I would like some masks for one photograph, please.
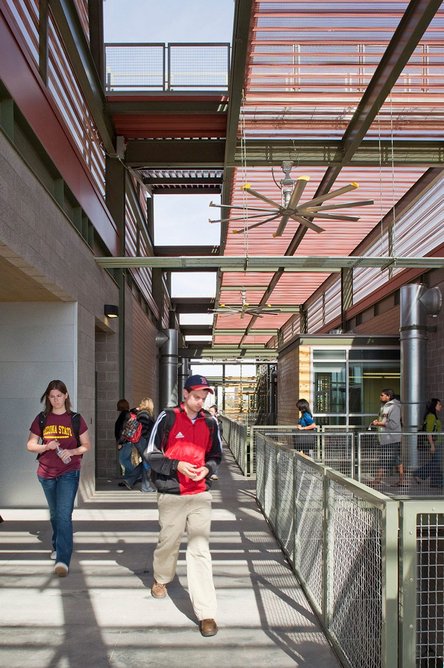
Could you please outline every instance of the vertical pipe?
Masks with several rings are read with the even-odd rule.
[[[169,407],[177,405],[178,401],[178,331],[175,329],[168,329],[163,332],[168,338],[162,345],[160,349],[160,404],[161,408]]]
[[[401,393],[403,430],[407,432],[417,432],[422,421],[426,397],[426,360],[427,328],[426,321],[427,315],[437,315],[441,307],[441,293],[438,287],[428,289],[422,284],[410,284],[402,287],[400,293],[400,336],[401,358]],[[417,455],[416,438],[405,438],[406,450],[403,454],[411,468],[415,468],[417,464]]]

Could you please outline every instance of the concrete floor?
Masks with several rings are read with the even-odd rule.
[[[239,668],[303,666],[307,668],[336,668],[340,665],[324,636],[314,615],[255,502],[254,481],[244,480],[228,451],[220,470],[220,479],[213,487],[212,556],[219,608],[218,617],[219,633],[210,639],[200,636],[187,593],[184,552],[181,548],[176,579],[169,587],[169,598],[155,601],[150,594],[152,553],[157,539],[156,495],[118,488],[116,480],[99,481],[98,490],[92,499],[75,510],[75,550],[69,576],[63,579],[54,576],[50,559],[50,527],[45,510],[1,510],[4,522],[0,524],[0,573],[2,589],[0,615],[0,665],[5,667],[74,668],[184,667],[192,664],[193,668],[213,666]]]

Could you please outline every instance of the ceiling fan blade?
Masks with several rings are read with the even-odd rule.
[[[265,202],[271,206],[276,209],[281,210],[282,207],[279,204],[263,195],[251,188],[250,184],[246,183],[241,188],[241,189],[259,199]]]
[[[359,220],[359,217],[345,215],[338,213],[337,214],[333,213],[330,214],[326,213],[317,212],[317,213],[312,214],[317,218],[328,220],[339,220],[344,221],[355,222]]]
[[[287,208],[292,210],[296,209],[297,205],[299,202],[305,188],[307,184],[311,177],[305,176],[300,176],[296,181],[295,185],[290,198]]]
[[[208,219],[208,223],[216,223],[235,222],[242,221],[247,222],[252,219],[263,218],[264,215],[269,215],[271,211],[267,210],[265,213],[265,209],[263,214],[259,214],[244,216],[233,216],[233,217],[214,220],[212,219]],[[276,214],[273,218],[278,216],[281,214]]]
[[[326,205],[312,206],[310,202],[298,206],[298,213],[302,213],[304,215],[308,215],[308,212],[312,213],[318,211],[328,211],[336,209],[352,207],[360,206],[373,205],[375,201],[371,200],[365,200],[361,201],[358,201]]]
[[[314,223],[306,218],[302,216],[298,215],[293,215],[289,216],[304,226],[309,228],[318,233],[324,232],[324,228],[318,226]]]
[[[249,230],[260,226],[272,220],[274,220],[279,217],[280,213],[278,213],[262,221],[258,222],[254,224],[240,229],[232,230],[233,235],[234,234],[239,234],[247,230]]]
[[[277,229],[273,235],[273,237],[278,237],[282,236],[283,233],[290,217],[290,215],[288,214],[283,214]]]
[[[359,183],[353,182],[343,187],[319,196],[313,199],[306,203],[306,205],[315,206],[327,200],[356,189],[359,187]]]
[[[247,206],[230,205],[220,204],[216,204],[212,202],[210,202],[209,206],[215,208],[219,208],[234,209],[246,211],[248,210],[255,211],[262,211],[265,213],[269,211],[269,209]]]

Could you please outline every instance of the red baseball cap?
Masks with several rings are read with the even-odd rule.
[[[194,390],[206,390],[212,394],[214,394],[213,390],[210,386],[206,378],[200,375],[193,375],[188,377],[185,383],[184,387],[187,391]]]

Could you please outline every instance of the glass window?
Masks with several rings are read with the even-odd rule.
[[[329,349],[327,350],[318,350],[314,349],[313,352],[313,360],[346,360],[346,350]]]
[[[314,362],[314,367],[313,410],[315,414],[320,413],[346,413],[346,364],[338,362]]]
[[[349,360],[400,360],[400,349],[353,349],[349,351]]]
[[[379,397],[382,389],[391,388],[395,393],[399,393],[400,383],[400,367],[399,362],[366,362],[360,364],[355,362],[351,363],[349,367],[349,412],[353,414],[372,415],[377,416],[380,404]]]

